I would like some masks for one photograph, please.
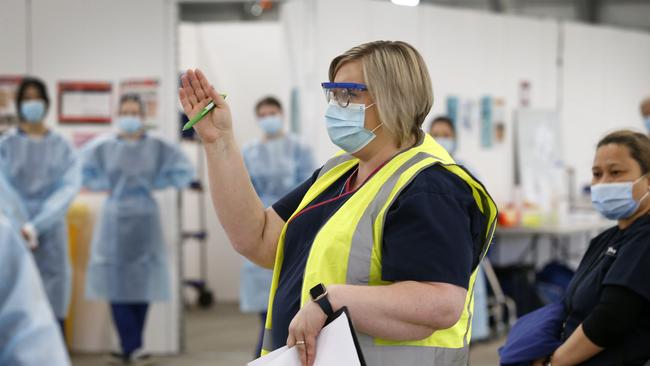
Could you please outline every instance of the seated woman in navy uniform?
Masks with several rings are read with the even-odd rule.
[[[567,291],[565,301],[566,315],[562,336],[563,343],[548,360],[539,360],[534,364],[571,365],[645,365],[650,359],[650,175],[650,139],[643,134],[625,130],[610,133],[598,143],[594,161],[591,193],[594,206],[602,215],[612,220],[617,220],[617,224],[593,239]]]

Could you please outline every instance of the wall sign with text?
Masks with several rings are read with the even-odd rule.
[[[110,124],[112,117],[112,84],[109,82],[73,82],[67,81],[58,83],[58,117],[59,123],[66,124],[77,124],[81,123],[100,124]]]

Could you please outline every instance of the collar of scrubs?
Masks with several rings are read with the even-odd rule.
[[[135,140],[130,140],[123,137],[123,134],[119,133],[116,133],[116,135],[117,139],[118,139],[125,142],[135,142],[144,140],[147,136],[147,132],[143,132],[139,139]]]
[[[638,218],[629,226],[625,229],[622,230],[618,229],[624,233],[626,233],[633,232],[642,227],[650,224],[650,213],[648,213]]]
[[[19,127],[16,127],[17,133],[23,136],[31,138],[35,138],[31,136],[27,133],[27,132]],[[46,127],[46,128],[45,132],[37,139],[41,139],[51,135],[52,132],[51,129],[50,129]]]

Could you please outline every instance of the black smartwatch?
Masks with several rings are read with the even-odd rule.
[[[333,315],[334,313],[332,306],[327,296],[328,295],[327,290],[324,285],[321,283],[310,289],[310,294],[313,301],[318,304],[325,314],[329,317]]]

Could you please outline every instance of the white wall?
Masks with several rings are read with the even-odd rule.
[[[0,49],[3,50],[0,59],[0,73],[11,75],[23,75],[27,70],[27,4],[25,0],[3,0],[0,4]]]
[[[0,74],[26,72],[43,78],[48,85],[53,103],[46,122],[53,128],[69,136],[78,131],[90,131],[101,132],[109,131],[110,127],[72,126],[59,126],[56,120],[56,84],[61,80],[109,81],[114,83],[116,93],[118,80],[134,77],[149,77],[161,80],[160,123],[157,132],[175,140],[177,127],[176,117],[175,36],[176,6],[174,0],[96,0],[92,1],[76,0],[32,0],[28,3],[24,0],[3,1],[0,5],[0,48],[4,50],[0,59]],[[154,352],[176,352],[179,348],[179,298],[175,295],[171,302],[154,305],[148,318],[145,340],[147,349]],[[178,293],[176,257],[177,243],[175,193],[169,192],[160,195],[161,212],[170,258],[173,296]],[[87,351],[113,349],[114,345],[89,341],[74,348]],[[93,328],[109,327],[109,322],[102,323],[98,321]],[[110,330],[105,328],[97,331],[106,332]],[[27,60],[27,49],[31,55]],[[98,201],[91,197],[90,202]],[[32,25],[26,30],[27,23]]]
[[[627,31],[605,27],[596,27],[572,23],[564,25],[563,103],[562,112],[565,158],[568,164],[576,168],[576,178],[581,185],[588,185],[591,180],[591,167],[595,147],[599,139],[612,129],[631,128],[644,131],[639,110],[639,102],[650,93],[650,34],[646,33]]]
[[[254,106],[259,99],[267,95],[274,95],[280,99],[285,109],[285,125],[288,125],[290,82],[285,42],[282,26],[278,22],[260,23],[242,23],[181,24],[179,28],[179,40],[180,70],[191,68],[201,68],[219,91],[228,94],[227,101],[231,109],[236,137],[241,146],[261,136],[261,132],[255,121]],[[232,249],[209,201],[206,206],[209,239],[208,244],[208,279],[211,289],[216,290],[217,301],[236,301],[239,296],[239,272],[242,262],[240,256]],[[189,243],[186,249],[184,258],[185,278],[195,278],[198,274],[198,246]],[[197,212],[188,212],[189,216]]]

